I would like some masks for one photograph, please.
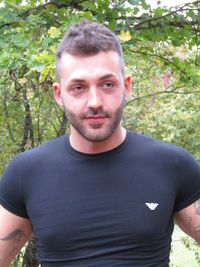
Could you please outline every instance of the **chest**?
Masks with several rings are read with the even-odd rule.
[[[152,172],[151,168],[139,168],[135,169],[127,165],[123,168],[117,165],[108,166],[102,170],[103,166],[95,165],[85,168],[84,164],[78,168],[61,168],[59,173],[51,168],[45,173],[43,177],[32,186],[27,202],[27,209],[34,228],[34,231],[40,243],[49,248],[56,242],[57,249],[65,247],[71,248],[83,245],[87,243],[87,247],[93,246],[98,242],[99,247],[114,241],[118,243],[129,242],[150,243],[165,236],[169,230],[169,226],[172,221],[172,215],[175,198],[175,194],[168,179],[163,171]]]

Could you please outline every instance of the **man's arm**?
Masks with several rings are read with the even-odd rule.
[[[32,226],[29,220],[15,215],[11,213],[5,209],[1,206],[0,207],[0,267],[8,267],[11,262],[30,237],[30,236],[32,232]]]
[[[200,199],[198,199],[198,200],[189,206],[185,208],[180,211],[175,213],[174,216],[175,221],[184,232],[189,235],[193,238],[200,244]]]

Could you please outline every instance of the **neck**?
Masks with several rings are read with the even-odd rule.
[[[71,130],[70,139],[70,143],[73,148],[78,151],[83,153],[90,154],[95,154],[105,152],[113,149],[120,145],[124,140],[126,136],[126,131],[120,124],[119,126],[111,136],[107,139],[103,141],[99,141],[95,142],[90,141],[81,136],[76,130],[72,129]]]

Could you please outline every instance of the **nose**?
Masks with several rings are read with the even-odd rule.
[[[91,87],[93,88],[90,88],[88,97],[88,101],[87,104],[88,108],[93,109],[97,109],[101,107],[102,107],[102,98],[100,94],[101,93],[97,91],[99,90],[95,87]]]

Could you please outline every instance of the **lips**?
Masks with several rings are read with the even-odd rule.
[[[103,123],[103,122],[107,117],[108,116],[100,115],[90,115],[92,116],[87,116],[86,119],[91,123],[95,123],[100,124],[98,123]]]
[[[89,109],[83,114],[82,115],[82,119],[86,121],[92,128],[97,128],[95,129],[101,128],[107,118],[110,118],[110,114],[106,111],[102,109],[95,110]]]

